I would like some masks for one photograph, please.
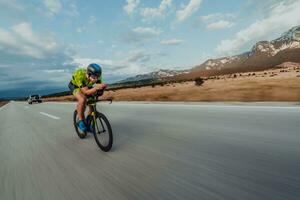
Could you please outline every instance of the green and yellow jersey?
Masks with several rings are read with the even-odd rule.
[[[91,82],[90,82],[86,74],[87,74],[87,70],[82,68],[80,68],[73,73],[71,82],[76,88],[72,91],[73,93],[74,94],[81,90],[80,89],[80,88],[85,87],[91,87],[95,84]],[[103,83],[103,79],[102,76],[100,76],[97,81],[96,83]]]

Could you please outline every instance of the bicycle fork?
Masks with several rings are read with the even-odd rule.
[[[102,131],[99,130],[98,124],[96,118],[97,118],[96,115],[97,112],[95,106],[94,107],[93,111],[94,110],[92,114],[93,118],[93,126],[95,130],[95,133],[98,134],[106,132],[105,128],[101,119],[99,119],[100,123],[101,123]]]

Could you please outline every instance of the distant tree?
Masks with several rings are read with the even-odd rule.
[[[202,77],[199,77],[195,78],[194,82],[195,80],[195,85],[197,86],[201,86],[204,82],[204,81]]]

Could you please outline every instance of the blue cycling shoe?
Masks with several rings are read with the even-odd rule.
[[[81,120],[77,123],[77,127],[83,132],[86,132],[88,130],[84,121],[85,120]]]
[[[89,132],[93,132],[93,127],[92,123],[93,117],[92,115],[88,115],[86,118],[87,131]]]

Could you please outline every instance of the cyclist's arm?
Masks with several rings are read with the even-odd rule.
[[[94,87],[90,89],[87,87],[82,87],[81,90],[82,93],[86,95],[91,95],[97,92],[98,90],[98,88]]]
[[[102,75],[97,81],[96,83],[96,87],[98,87],[98,90],[102,90],[106,88],[108,86],[106,85],[108,84],[104,83]]]
[[[90,89],[87,87],[82,87],[81,89],[82,93],[84,93],[86,95],[91,95],[95,93],[99,90],[102,90],[106,88],[107,86],[107,84],[103,83],[99,84],[96,84],[96,86]]]

